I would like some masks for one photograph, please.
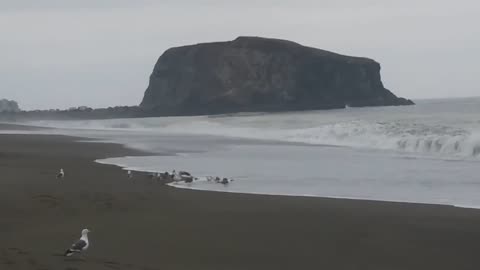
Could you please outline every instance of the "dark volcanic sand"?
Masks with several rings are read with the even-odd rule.
[[[155,182],[139,174],[132,180],[127,178],[125,172],[116,167],[92,163],[93,159],[136,153],[113,144],[77,143],[70,137],[29,135],[0,135],[0,269],[59,269],[63,270],[128,269],[375,269],[383,270],[400,269],[438,270],[443,269],[480,269],[480,211],[453,207],[349,200],[249,195],[179,190]],[[60,256],[85,226],[94,232],[90,233],[91,247],[84,257],[65,258]],[[61,166],[66,170],[65,180],[59,180],[54,177]]]

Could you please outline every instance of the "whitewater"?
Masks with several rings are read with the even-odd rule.
[[[177,187],[216,191],[287,195],[332,197],[458,205],[465,207],[480,207],[480,162],[480,98],[421,100],[414,106],[359,108],[350,108],[339,110],[275,113],[250,113],[210,116],[68,121],[41,121],[28,124],[58,128],[48,132],[89,137],[104,141],[121,143],[129,147],[156,153],[152,156],[113,158],[97,162],[119,165],[128,169],[161,172],[175,169],[187,170],[203,179],[207,176],[231,177],[237,180],[226,186],[215,184],[202,180],[189,185],[178,185]]]

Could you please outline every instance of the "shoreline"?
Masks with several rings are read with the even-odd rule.
[[[375,199],[355,197],[326,196],[311,194],[298,194],[292,193],[288,194],[282,193],[276,193],[248,191],[225,190],[211,189],[192,186],[195,184],[195,180],[191,185],[186,185],[183,183],[178,184],[172,183],[165,183],[165,185],[176,189],[189,190],[201,192],[209,192],[233,194],[238,194],[258,196],[271,196],[288,197],[303,198],[301,197],[310,198],[328,199],[339,200],[362,201],[371,202],[405,204],[422,205],[439,206],[461,208],[475,210],[480,210],[480,206],[469,205],[465,204],[443,203],[422,202],[416,201],[406,201],[387,199]],[[160,172],[161,173],[163,171],[149,170],[143,170],[136,167],[130,167],[112,162],[104,161],[110,158],[98,159],[93,162],[101,164],[115,166],[123,170],[128,170],[143,174],[148,174]],[[160,156],[160,154],[146,152],[147,155]],[[123,146],[128,148],[126,145],[118,144]]]
[[[139,179],[127,179],[125,171],[116,166],[100,164],[93,160],[120,155],[135,155],[134,151],[116,144],[77,142],[71,137],[51,135],[0,135],[0,167],[2,174],[0,181],[0,240],[0,269],[257,269],[445,269],[476,269],[480,262],[476,250],[480,237],[480,211],[449,206],[308,197],[275,196],[189,190],[174,188],[150,180],[147,176],[138,174]],[[90,235],[92,244],[84,259],[66,258],[59,256],[78,236],[82,227],[88,227],[94,232]],[[66,174],[65,180],[54,179],[60,166],[64,167]]]
[[[471,206],[466,206],[451,204],[439,204],[416,202],[402,201],[384,200],[364,199],[360,198],[348,197],[321,196],[304,194],[305,195],[293,195],[283,194],[246,192],[228,191],[213,190],[197,188],[186,187],[181,185],[176,185],[172,183],[166,183],[166,185],[173,188],[189,190],[203,192],[214,192],[232,194],[238,194],[258,196],[274,196],[283,197],[306,198],[313,198],[326,199],[337,200],[358,201],[362,201],[374,203],[383,203],[404,204],[408,204],[430,206],[437,206],[458,208],[465,209],[476,210],[480,210],[480,205],[479,207]],[[136,172],[145,173],[144,171],[137,170]],[[118,167],[122,168],[121,166]]]
[[[171,183],[163,183],[166,185],[173,188],[204,192],[215,192],[241,194],[247,195],[270,196],[295,197],[300,197],[341,200],[366,201],[370,202],[389,203],[411,204],[422,205],[442,206],[475,210],[480,210],[480,206],[458,205],[454,204],[407,201],[398,201],[386,199],[369,199],[350,197],[346,197],[324,196],[304,194],[302,195],[288,194],[265,193],[230,191],[223,191],[211,189],[194,188],[178,185],[174,185]],[[120,158],[130,156],[156,156],[161,154],[138,149],[129,146],[125,144],[115,142],[103,141],[96,138],[71,135],[53,134],[38,134],[18,133],[18,135],[64,136],[71,139],[79,143],[89,143],[110,144],[117,145],[127,151],[124,155],[120,155],[110,156],[94,159],[93,162],[109,166],[114,166],[127,171],[127,167],[111,163],[100,162],[103,160],[116,157]],[[4,123],[0,122],[0,131],[7,131],[10,133],[0,133],[0,135],[15,135],[15,132],[30,131],[52,130],[56,128],[35,126],[13,123]],[[313,147],[341,147],[343,146],[329,145],[313,145],[295,142],[281,142],[282,144],[291,145],[289,144]],[[146,175],[157,171],[153,171],[134,169],[130,170],[141,175]],[[273,144],[280,142],[272,141]],[[249,141],[254,139],[245,139]],[[237,138],[242,140],[243,138]],[[127,153],[132,153],[128,155]]]
[[[14,132],[31,131],[52,130],[56,128],[48,127],[35,126],[13,123],[4,123],[0,122],[0,131],[7,131],[10,133],[0,133],[0,135],[26,135],[55,136],[70,138],[72,140],[77,143],[92,143],[116,145],[126,151],[124,155],[116,155],[93,159],[93,162],[104,165],[117,167],[123,170],[127,170],[128,167],[111,163],[102,162],[102,160],[119,157],[118,158],[133,156],[156,156],[161,154],[138,149],[129,146],[125,144],[115,142],[103,141],[96,138],[71,135],[55,134],[40,134],[16,133]],[[303,195],[289,194],[282,194],[253,192],[224,191],[209,189],[195,188],[179,185],[175,185],[171,183],[163,183],[167,186],[178,189],[182,189],[203,192],[217,192],[231,194],[229,193],[248,195],[269,196],[318,198],[323,199],[344,200],[361,201],[385,203],[395,203],[421,205],[441,206],[476,210],[480,210],[480,206],[475,206],[448,204],[408,201],[402,201],[375,199],[367,199],[351,197],[346,197],[324,196],[304,194]],[[314,147],[341,147],[343,146],[329,145],[313,145],[295,142],[281,142],[282,144],[291,145],[289,144]],[[130,170],[144,176],[157,171],[152,171],[135,169]],[[272,144],[279,143],[274,141],[273,140]],[[245,139],[249,141],[254,139]],[[237,138],[242,140],[243,138]]]
[[[416,206],[437,207],[447,207],[480,211],[480,207],[469,206],[465,206],[450,204],[439,204],[429,203],[415,202],[403,201],[383,200],[365,199],[350,197],[321,196],[304,194],[305,195],[295,195],[267,193],[245,192],[221,190],[204,189],[181,185],[177,185],[171,182],[167,182],[160,180],[160,182],[167,187],[175,189],[192,191],[197,192],[210,192],[217,193],[234,194],[238,194],[248,196],[258,196],[292,198],[314,198],[324,200],[338,200],[356,202],[360,201],[364,202],[373,203],[399,204],[403,204]],[[150,173],[155,173],[158,171],[152,171],[133,169],[128,169],[128,167],[123,166],[119,165],[100,162],[98,160],[94,160],[93,162],[104,165],[117,167],[124,171],[130,170],[138,175],[149,177]]]

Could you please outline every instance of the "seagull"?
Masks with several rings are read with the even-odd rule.
[[[64,171],[62,167],[57,175],[57,178],[64,178],[64,174],[65,176]]]
[[[184,171],[180,171],[177,173],[174,169],[172,173],[173,174],[173,178],[174,182],[178,182],[183,181],[187,183],[189,183],[193,182],[193,176],[188,172]]]
[[[220,183],[221,183],[225,185],[229,183],[230,182],[228,178],[223,178]]]
[[[72,244],[71,248],[67,249],[64,254],[64,256],[70,256],[74,254],[75,253],[79,253],[84,251],[88,249],[89,245],[88,234],[90,231],[87,229],[83,229],[81,233],[82,235],[80,239],[73,244]]]
[[[128,169],[127,174],[128,178],[132,178],[133,176],[131,171],[129,170]]]
[[[183,171],[181,171],[177,174],[179,174],[180,180],[186,182],[184,183],[189,183],[193,182],[193,177],[189,172]]]
[[[172,173],[172,178],[175,183],[179,183],[177,182],[181,181],[181,176],[178,174],[177,174],[176,170],[173,170]]]

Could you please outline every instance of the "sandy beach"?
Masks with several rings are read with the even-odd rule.
[[[44,135],[0,135],[0,269],[69,269],[264,269],[422,269],[479,269],[480,258],[477,254],[480,241],[480,211],[446,206],[315,198],[232,194],[175,189],[150,179],[146,175],[136,174],[133,179],[128,179],[125,172],[117,167],[93,163],[96,158],[143,154],[112,144],[76,142],[78,138]],[[66,258],[61,255],[80,234],[82,228],[89,228],[91,245],[85,255]],[[66,177],[60,181],[55,176],[60,167],[65,169]]]

